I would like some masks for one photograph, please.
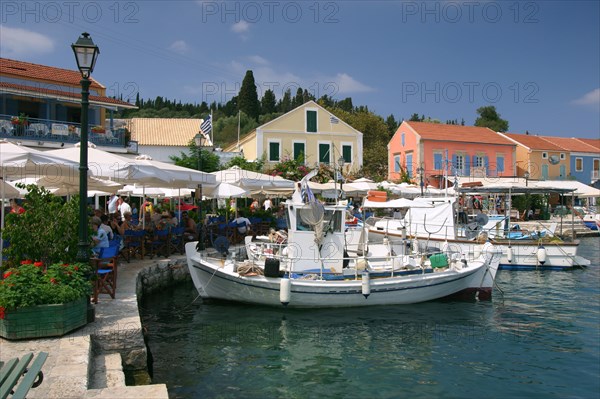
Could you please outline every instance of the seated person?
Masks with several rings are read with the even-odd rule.
[[[197,231],[197,227],[195,221],[191,218],[189,217],[188,212],[184,211],[183,213],[182,211],[182,227],[184,227],[185,237],[186,239],[191,241],[196,240],[198,236]]]
[[[102,248],[109,248],[109,242],[108,235],[105,230],[100,228],[101,222],[100,218],[96,217],[92,217],[92,227],[95,235],[91,237],[95,245],[91,250],[98,256]]]
[[[238,232],[241,234],[246,234],[250,229],[250,227],[251,223],[249,219],[241,216],[233,220],[234,223],[239,224],[243,223],[246,225],[238,227]]]
[[[109,240],[113,240],[114,238],[114,234],[112,229],[108,222],[109,218],[107,215],[103,214],[100,217],[101,223],[100,228],[106,231],[108,236]]]

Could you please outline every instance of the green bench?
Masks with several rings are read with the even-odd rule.
[[[47,352],[40,352],[35,358],[31,364],[29,365],[34,357],[34,353],[29,353],[20,358],[14,358],[9,360],[5,363],[0,363],[0,399],[6,399],[11,393],[13,399],[21,398],[25,398],[28,392],[31,388],[35,388],[41,384],[43,380],[43,373],[41,369],[48,356]]]

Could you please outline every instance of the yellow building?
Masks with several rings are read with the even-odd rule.
[[[527,171],[529,178],[537,180],[559,180],[566,179],[570,174],[570,153],[563,148],[541,137],[526,134],[498,133],[517,144],[516,149],[516,168],[517,176],[523,177]]]
[[[363,160],[363,134],[352,127],[313,101],[310,101],[277,118],[258,127],[241,139],[239,143],[234,143],[225,148],[224,151],[242,151],[247,160],[260,159],[263,155],[268,163],[277,163],[286,158],[292,158],[296,159],[303,153],[306,165],[312,166],[316,163],[337,164],[339,159],[343,157],[345,165],[344,172],[355,171],[361,168]]]

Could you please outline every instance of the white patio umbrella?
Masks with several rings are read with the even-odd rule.
[[[247,190],[252,194],[265,194],[280,195],[291,194],[294,190],[295,182],[277,176],[273,176],[256,172],[245,170],[235,166],[228,169],[212,173],[218,182],[224,182],[234,184]]]
[[[236,185],[224,182],[222,182],[217,185],[208,189],[204,194],[206,197],[211,198],[223,199],[224,198],[233,198],[244,197],[249,195],[249,191]]]
[[[1,171],[0,175],[3,182],[8,178],[15,179],[27,177],[58,176],[79,176],[78,163],[70,161],[26,147],[14,144],[5,140],[0,140],[0,165]],[[3,184],[0,188],[1,203],[0,204],[0,234],[0,267],[2,264],[2,259],[3,241],[1,235],[4,228],[4,199],[7,197],[4,191],[5,185]]]
[[[135,158],[135,163],[143,170],[144,167],[152,168],[156,168],[170,176],[170,183],[165,187],[178,188],[194,188],[199,184],[210,186],[216,184],[216,179],[214,175],[200,171],[160,161],[154,160],[149,155],[141,155]]]
[[[376,190],[378,186],[378,184],[367,178],[359,178],[350,183],[352,187],[358,190],[368,191],[371,190]]]

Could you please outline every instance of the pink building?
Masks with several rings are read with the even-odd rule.
[[[404,121],[400,126],[388,144],[388,177],[391,181],[400,179],[402,170],[406,171],[415,181],[419,181],[422,173],[424,184],[435,185],[446,174],[451,180],[453,176],[491,177],[510,176],[515,176],[514,168],[516,144],[488,128],[470,126],[450,125],[435,123]]]

